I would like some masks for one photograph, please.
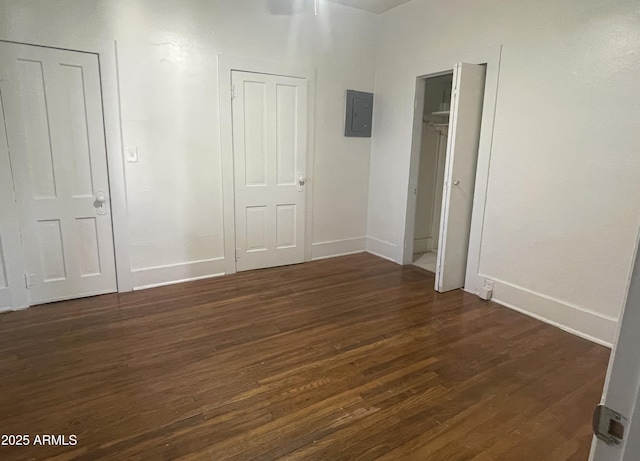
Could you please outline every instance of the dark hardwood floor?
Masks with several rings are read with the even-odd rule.
[[[0,430],[3,434],[76,435],[78,445],[61,447],[0,447],[0,460],[55,459],[108,460],[415,460],[524,461],[587,460],[590,441],[590,415],[601,394],[609,350],[500,306],[457,290],[443,295],[433,292],[433,275],[413,266],[402,267],[366,253],[300,265],[248,272],[230,276],[131,293],[63,302],[0,315]]]

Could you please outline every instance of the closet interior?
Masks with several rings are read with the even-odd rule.
[[[417,190],[416,191],[416,209],[413,257],[413,264],[435,273],[437,257],[443,194],[450,108],[452,83],[453,74],[447,74],[425,79],[425,94]]]

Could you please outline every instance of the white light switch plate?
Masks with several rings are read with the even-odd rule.
[[[137,163],[138,161],[138,156],[137,147],[127,147],[125,150],[125,157],[127,162],[130,163]]]

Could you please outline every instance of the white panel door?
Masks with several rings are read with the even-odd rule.
[[[0,51],[3,109],[17,202],[20,210],[20,223],[30,303],[37,304],[116,291],[116,279],[110,207],[98,57],[93,54],[0,42]]]
[[[233,135],[235,186],[236,264],[237,271],[299,263],[304,261],[305,211],[305,188],[307,105],[307,83],[305,79],[272,75],[232,71],[233,102]]]
[[[23,258],[19,235],[19,218],[16,208],[16,197],[13,185],[13,179],[5,126],[5,120],[3,106],[5,82],[3,73],[0,48],[0,310],[9,309],[15,307],[24,307],[27,303],[23,287]]]
[[[463,287],[465,278],[477,162],[485,80],[485,66],[459,63],[454,68],[450,121],[445,170],[445,186],[442,205],[436,274],[436,290],[442,292]]]

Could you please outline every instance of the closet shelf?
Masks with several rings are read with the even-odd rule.
[[[438,116],[447,116],[447,118],[450,114],[450,111],[448,110],[444,111],[436,111],[431,113],[431,115]]]

